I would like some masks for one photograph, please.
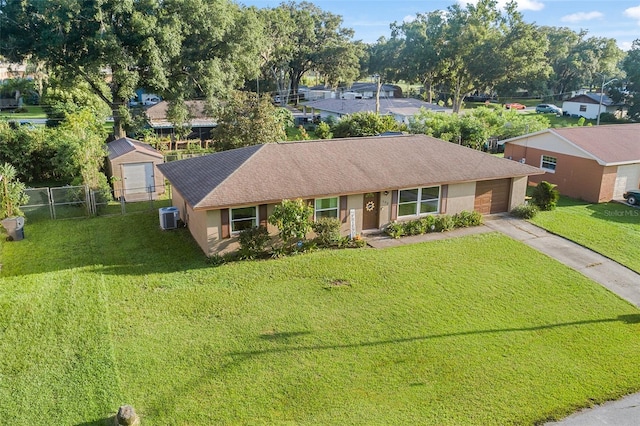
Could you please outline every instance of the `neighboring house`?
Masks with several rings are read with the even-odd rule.
[[[617,117],[624,117],[627,113],[627,109],[625,105],[621,103],[614,103],[613,100],[606,95],[602,95],[602,106],[599,107],[601,93],[585,93],[571,98],[563,102],[562,109],[565,114],[573,116],[580,116],[589,119],[596,119],[598,116],[598,110],[601,113],[607,112],[613,114]]]
[[[206,113],[206,102],[204,101],[192,100],[194,101],[184,101],[192,117],[189,123],[191,128],[191,132],[186,139],[195,139],[206,140],[211,139],[211,131],[216,125],[216,121]],[[175,134],[174,124],[167,119],[168,101],[162,101],[148,108],[145,112],[150,125],[159,136],[169,136],[173,138]]]
[[[339,118],[351,114],[359,112],[376,112],[376,99],[322,99],[316,101],[308,102],[301,106],[304,112],[313,115],[319,114],[324,121],[330,117]],[[446,112],[451,110],[413,98],[380,98],[380,115],[392,115],[397,122],[408,124],[409,119],[419,112],[422,108],[437,112]]]
[[[640,124],[622,124],[620,125],[609,125],[547,129],[539,132],[510,139],[505,141],[505,157],[544,169],[546,174],[531,178],[533,182],[547,181],[556,184],[561,194],[591,202],[605,202],[614,199],[622,199],[622,194],[627,190],[640,188]]]
[[[485,214],[505,212],[524,202],[528,176],[543,173],[540,169],[504,159],[424,135],[351,138],[257,145],[164,164],[157,166],[172,185],[172,204],[180,210],[180,216],[203,251],[208,255],[238,249],[237,234],[243,229],[259,225],[267,226],[272,235],[278,230],[266,222],[268,217],[283,199],[304,199],[314,206],[314,218],[329,216],[340,218],[342,235],[382,230],[392,221],[413,219],[430,214],[450,214],[475,210]]]
[[[108,172],[113,181],[114,195],[117,199],[123,197],[127,201],[137,201],[154,199],[159,195],[164,193],[164,177],[157,169],[157,165],[163,164],[163,155],[149,145],[127,137],[118,139],[107,144],[108,156]]]

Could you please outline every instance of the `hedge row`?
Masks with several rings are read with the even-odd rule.
[[[419,235],[434,232],[442,232],[451,230],[457,228],[461,228],[481,225],[483,221],[482,215],[476,211],[471,212],[463,211],[453,215],[430,215],[419,219],[402,222],[396,222],[389,224],[385,230],[386,234],[394,238],[399,238],[403,236]]]

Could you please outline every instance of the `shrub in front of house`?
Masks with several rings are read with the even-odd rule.
[[[313,223],[312,228],[316,235],[315,240],[320,247],[327,247],[338,246],[338,244],[341,239],[340,230],[341,224],[338,218],[322,217]]]
[[[514,208],[510,213],[513,216],[522,219],[531,219],[535,217],[538,211],[538,209],[535,205],[531,204],[523,204]]]
[[[454,225],[455,228],[472,227],[481,225],[483,222],[483,217],[479,212],[475,211],[470,212],[466,211],[462,211],[453,215]]]
[[[533,204],[537,206],[541,211],[547,211],[555,209],[557,202],[559,199],[559,193],[556,187],[557,185],[550,183],[546,181],[542,181],[535,187],[532,193],[532,200]]]
[[[257,226],[259,227],[254,227],[243,230],[239,233],[238,240],[240,247],[238,254],[239,258],[244,259],[253,259],[264,255],[266,246],[270,239],[270,238],[267,228],[263,226]]]
[[[431,215],[423,217],[419,219],[411,220],[403,222],[394,222],[388,225],[385,230],[386,234],[393,238],[399,238],[403,236],[421,235],[426,233],[437,232],[443,232],[458,228],[477,226],[481,225],[483,220],[481,214],[477,212],[470,212],[464,211],[454,215]]]

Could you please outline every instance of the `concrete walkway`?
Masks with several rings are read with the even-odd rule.
[[[394,239],[384,236],[370,236],[365,238],[371,247],[382,248],[494,231],[498,231],[539,251],[572,268],[605,287],[636,306],[640,308],[640,275],[608,258],[566,239],[548,232],[528,222],[505,215],[496,215],[485,218],[485,225],[477,227],[460,229],[444,233],[430,234]],[[640,426],[640,392],[593,408],[582,410],[558,422],[549,422],[544,425],[577,426],[598,426],[602,425],[629,426]]]

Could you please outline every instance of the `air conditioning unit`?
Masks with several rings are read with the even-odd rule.
[[[177,229],[177,224],[179,217],[179,209],[176,207],[165,207],[159,209],[159,217],[160,225],[161,229],[165,230],[170,229]]]

